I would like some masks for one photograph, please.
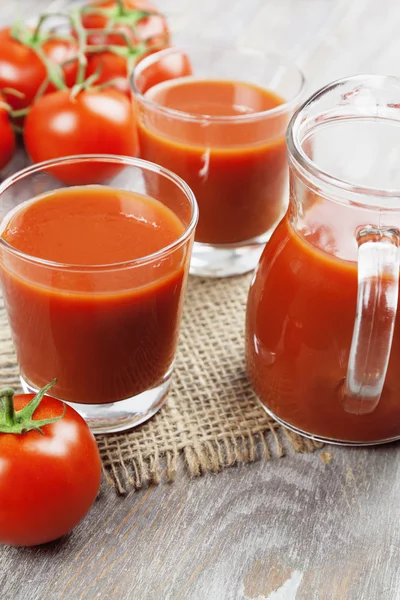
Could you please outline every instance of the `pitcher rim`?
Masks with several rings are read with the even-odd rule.
[[[400,188],[388,188],[384,189],[352,183],[348,181],[334,176],[320,167],[311,159],[307,156],[302,147],[302,139],[299,131],[304,115],[305,109],[327,93],[348,82],[363,83],[369,82],[375,84],[389,82],[397,84],[400,94],[400,77],[389,75],[368,74],[366,73],[340,78],[320,88],[304,101],[294,113],[288,125],[286,137],[289,162],[300,168],[305,179],[313,179],[323,183],[334,190],[347,193],[355,198],[335,199],[344,204],[362,205],[369,209],[375,209],[389,211],[400,211]],[[399,106],[389,107],[399,111],[398,119],[374,115],[376,119],[384,121],[398,122],[400,127],[400,103]],[[396,205],[390,207],[381,205],[378,199],[397,199]],[[362,196],[377,200],[374,205],[362,201]]]

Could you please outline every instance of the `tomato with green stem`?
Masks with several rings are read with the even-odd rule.
[[[87,88],[85,83],[70,90],[61,90],[42,96],[32,106],[25,120],[24,139],[26,150],[35,163],[64,156],[80,154],[108,154],[138,156],[138,140],[135,114],[131,102],[120,91],[108,88]],[[87,163],[60,167],[60,179],[69,183],[77,184],[92,183],[94,175]],[[98,174],[99,182],[114,174],[106,169]],[[116,169],[112,164],[109,168]]]
[[[86,75],[91,76],[97,74],[96,84],[111,83],[113,88],[117,89],[123,93],[129,98],[131,93],[130,87],[130,83],[128,79],[128,74],[130,70],[128,52],[125,54],[120,54],[109,50],[105,50],[90,54],[87,54],[87,64]],[[136,61],[138,57],[131,53],[133,65]]]
[[[94,2],[83,8],[81,15],[82,25],[90,31],[87,40],[88,44],[95,45],[101,44],[124,45],[123,37],[117,33],[122,32],[135,44],[141,41],[153,46],[166,45],[169,41],[169,32],[166,19],[149,0],[105,0],[101,2]],[[105,37],[100,30],[111,30]]]
[[[63,77],[67,86],[74,85],[77,73],[77,62],[73,60],[78,51],[78,43],[73,37],[59,38],[55,36],[42,38],[39,31],[37,37],[35,32],[22,27],[14,27],[13,29],[5,28],[0,30],[0,85],[7,102],[14,111],[24,109],[31,104],[40,88],[48,77],[62,80],[56,86],[61,85]],[[48,92],[56,87],[50,83],[46,90]],[[20,94],[7,93],[8,88],[15,90]],[[61,72],[60,65],[68,61]]]
[[[50,36],[41,46],[43,52],[47,59],[53,63],[61,66],[63,74],[65,85],[70,88],[76,83],[78,68],[78,62],[77,58],[79,51],[79,43],[71,36],[62,37],[57,35],[53,36]],[[48,93],[57,89],[57,85],[50,81],[44,93]]]
[[[35,394],[23,394],[15,396],[13,389],[2,389],[0,393],[0,543],[18,546],[31,546],[53,541],[70,532],[85,516],[94,502],[98,493],[101,477],[101,461],[95,440],[86,422],[74,409],[46,395],[54,381]]]
[[[87,58],[86,77],[92,77],[96,76],[95,83],[97,85],[109,84],[113,87],[121,91],[130,98],[131,92],[129,77],[136,63],[149,53],[146,47],[142,44],[135,46],[128,39],[126,47],[118,46],[96,46],[92,47],[87,50]]]
[[[4,100],[4,97],[0,93],[0,170],[7,166],[11,160],[15,152],[15,137],[13,129],[10,122],[10,108]]]

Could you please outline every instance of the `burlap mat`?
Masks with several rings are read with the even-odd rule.
[[[190,278],[188,288],[172,389],[164,406],[157,415],[145,424],[129,432],[97,437],[106,479],[121,494],[150,483],[158,483],[162,480],[173,481],[176,475],[178,458],[182,455],[188,475],[196,476],[209,472],[216,473],[235,464],[252,462],[258,459],[283,456],[288,446],[299,452],[311,452],[321,445],[291,433],[268,417],[258,404],[246,378],[244,367],[244,315],[250,276],[222,280],[209,280]],[[19,387],[18,372],[4,308],[0,306],[0,384]]]

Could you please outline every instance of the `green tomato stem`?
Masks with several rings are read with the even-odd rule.
[[[44,89],[46,89],[48,84],[51,82],[57,90],[63,90],[67,89],[64,78],[64,74],[60,65],[51,61],[51,60],[47,58],[42,49],[41,46],[33,46],[32,48],[35,53],[45,66],[47,74],[47,84]],[[46,84],[44,81],[42,85]]]
[[[39,406],[44,396],[57,381],[57,378],[45,386],[33,397],[31,401],[27,404],[20,411],[15,411],[14,402],[14,389],[6,388],[0,391],[0,433],[21,434],[33,430],[37,431],[44,435],[42,427],[56,422],[64,417],[67,408],[64,404],[63,414],[59,416],[41,420],[33,419],[33,415]]]
[[[75,9],[69,13],[57,12],[51,13],[51,16],[56,16],[64,18],[68,20],[72,28],[77,33],[78,49],[77,54],[75,58],[78,62],[78,71],[76,80],[76,84],[80,84],[84,82],[87,63],[87,59],[85,54],[87,45],[86,40],[87,34],[85,29],[82,24],[81,17],[81,10]],[[50,79],[57,89],[67,89],[67,85],[60,86],[52,80],[52,74],[50,74]],[[56,39],[57,36],[50,34],[51,39]],[[65,36],[61,36],[62,40]]]
[[[50,15],[44,14],[42,15],[41,15],[37,24],[33,32],[31,39],[32,44],[36,44],[40,42],[40,37],[41,29],[46,20],[48,20],[48,19]]]
[[[87,63],[86,51],[87,47],[87,33],[85,29],[82,24],[81,15],[78,9],[71,12],[69,16],[71,24],[77,35],[79,48],[77,57],[78,61],[78,70],[76,80],[76,85],[80,85],[84,82],[86,73]]]
[[[12,107],[7,103],[3,101],[0,101],[0,107],[1,109],[5,109],[9,114],[12,112]]]
[[[22,22],[18,20],[18,21],[14,22],[10,31],[10,34],[12,38],[24,45],[28,45],[29,43],[27,38],[30,37],[30,34],[24,26]]]
[[[12,88],[6,87],[5,87],[1,89],[1,92],[6,95],[11,95],[16,97],[20,99],[24,99],[25,98],[25,94],[19,91]]]
[[[29,107],[26,108],[17,110],[10,110],[9,113],[10,117],[14,119],[17,119],[26,117],[29,112]]]
[[[116,16],[117,17],[126,15],[128,11],[125,9],[124,5],[123,0],[116,0],[117,9],[118,9]]]
[[[3,417],[3,422],[8,426],[12,427],[15,422],[14,395],[14,390],[10,388],[5,388],[0,391],[0,399],[2,403],[4,412]]]
[[[106,44],[101,44],[87,47],[87,54],[96,54],[101,53],[108,52],[127,59],[131,56],[139,57],[147,51],[144,45],[136,46],[136,47],[131,45],[129,46],[110,45]]]

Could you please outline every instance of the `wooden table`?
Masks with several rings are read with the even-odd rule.
[[[64,540],[39,549],[0,548],[0,600],[79,599],[144,600],[400,600],[400,461],[398,445],[393,444],[374,449],[330,448],[331,462],[318,455],[295,455],[231,469],[221,474],[190,481],[183,472],[174,484],[155,487],[120,498],[105,484],[95,506],[83,523]],[[395,74],[400,72],[400,2],[394,0],[166,0],[163,6],[169,14],[178,38],[188,38],[202,31],[205,38],[218,38],[286,53],[296,59],[308,78],[310,91],[334,78],[366,71]],[[12,18],[16,5],[22,5],[21,15],[34,8],[31,0],[10,1],[0,0],[1,19]],[[42,0],[35,2],[36,10],[47,3]]]

